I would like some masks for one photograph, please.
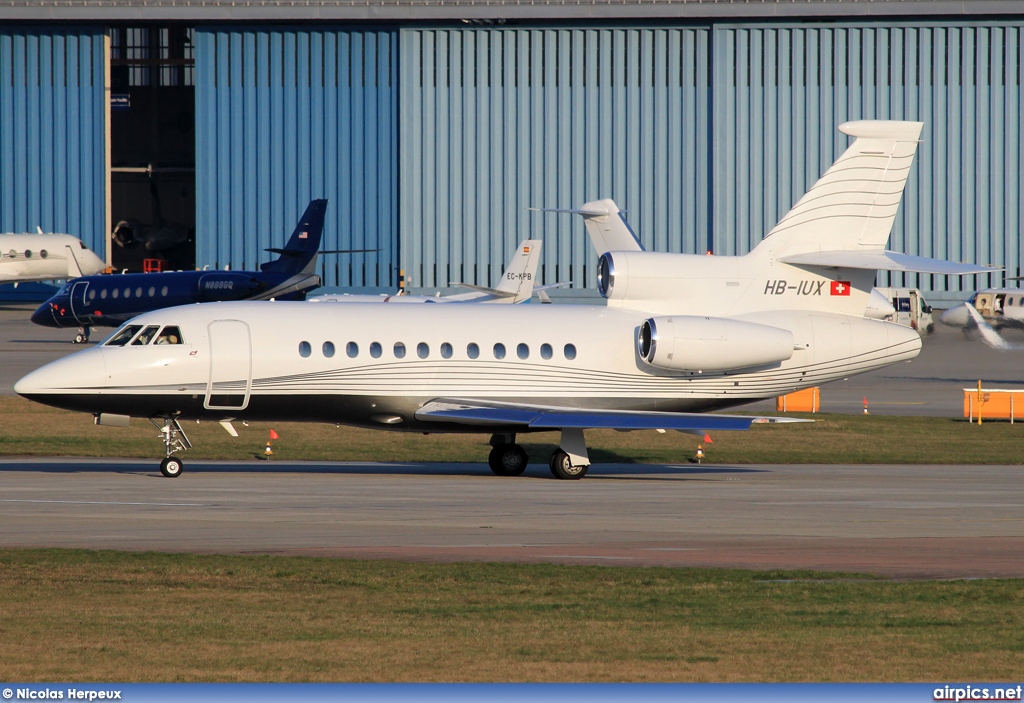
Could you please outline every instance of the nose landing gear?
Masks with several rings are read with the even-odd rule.
[[[79,331],[74,340],[74,344],[80,344],[88,342],[91,330],[89,325],[84,325],[79,328]]]
[[[150,418],[151,422],[160,429],[160,437],[164,441],[166,457],[160,464],[161,473],[166,477],[173,478],[180,476],[183,470],[183,462],[179,459],[171,456],[175,453],[193,448],[177,420],[172,418],[164,418],[162,426],[155,418]]]

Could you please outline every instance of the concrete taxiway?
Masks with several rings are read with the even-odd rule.
[[[230,462],[188,462],[182,478],[161,478],[154,461],[122,460],[37,459],[0,461],[0,547],[59,547],[213,553],[304,555],[444,561],[474,560],[619,565],[710,566],[860,571],[905,578],[1024,577],[1024,468],[1009,466],[719,466],[597,465],[582,482],[552,480],[544,466],[532,465],[524,477],[503,480],[477,464],[410,464]]]

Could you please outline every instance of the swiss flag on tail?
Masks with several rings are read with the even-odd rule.
[[[850,281],[831,281],[830,294],[833,296],[850,296]]]

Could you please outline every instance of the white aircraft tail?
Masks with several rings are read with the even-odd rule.
[[[537,268],[539,264],[542,245],[542,240],[525,240],[519,247],[507,266],[498,285],[494,288],[456,282],[449,285],[473,289],[477,294],[464,296],[452,296],[452,299],[475,299],[486,295],[493,296],[496,300],[487,302],[520,303],[529,300],[533,294]]]
[[[856,121],[839,125],[840,131],[855,138],[852,144],[768,234],[758,248],[767,247],[778,258],[807,254],[882,251],[889,237],[915,155],[923,123],[894,121]],[[794,263],[844,266],[846,257],[834,256],[812,261],[790,261]]]
[[[609,198],[586,203],[578,209],[538,208],[529,208],[534,211],[565,213],[581,215],[584,219],[584,225],[599,257],[609,251],[644,251],[643,247],[627,222],[624,211],[620,211],[615,202]]]

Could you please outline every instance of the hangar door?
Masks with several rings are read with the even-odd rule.
[[[263,249],[282,246],[311,198],[329,198],[321,249],[380,249],[373,253],[321,255],[318,270],[326,286],[397,286],[397,99],[397,49],[395,32],[387,30],[360,30],[339,28],[281,29],[206,26],[195,29],[196,161],[196,265],[249,270],[274,257]]]
[[[0,232],[34,232],[38,226],[45,231],[67,233],[81,238],[85,244],[102,255],[105,250],[105,176],[104,35],[102,29],[21,29],[0,27]]]
[[[706,26],[644,29],[408,29],[401,32],[401,224],[403,264],[414,286],[446,286],[450,280],[493,286],[520,240],[536,236],[544,240],[541,280],[545,283],[572,281],[577,288],[594,286],[596,259],[577,217],[568,214],[530,213],[526,207],[575,208],[590,200],[613,197],[646,247],[660,251],[705,253],[710,225],[709,103],[710,31]]]

